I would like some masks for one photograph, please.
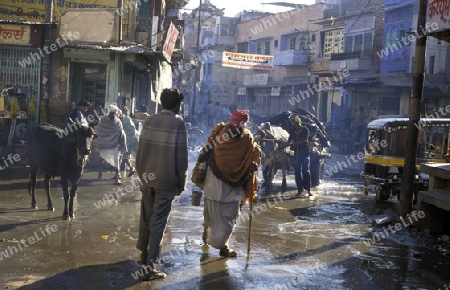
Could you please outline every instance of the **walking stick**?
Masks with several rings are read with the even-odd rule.
[[[252,220],[253,212],[253,191],[250,196],[250,201],[249,199],[250,205],[249,224],[248,235],[247,252],[248,255],[250,251],[250,243],[251,237],[250,239],[251,233]]]
[[[246,260],[246,264],[245,268],[247,269],[249,265],[250,251],[251,230],[253,211],[253,191],[250,196],[249,203],[250,201],[250,211],[249,222],[248,235],[247,252]]]

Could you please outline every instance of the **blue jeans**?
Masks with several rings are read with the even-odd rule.
[[[310,156],[306,156],[304,157],[296,157],[296,161],[294,166],[295,174],[295,180],[299,195],[303,190],[303,189],[307,190],[309,193],[310,189]]]

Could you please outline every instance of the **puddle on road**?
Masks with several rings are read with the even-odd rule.
[[[303,285],[291,288],[307,289],[437,289],[436,285],[444,286],[449,280],[446,273],[450,268],[450,260],[434,251],[426,243],[431,239],[421,239],[415,231],[409,228],[391,235],[373,244],[368,239],[381,229],[371,227],[372,217],[368,213],[380,211],[372,196],[366,197],[363,193],[364,188],[358,179],[347,179],[342,182],[329,181],[320,185],[314,200],[303,200],[300,208],[295,211],[294,221],[279,223],[277,227],[278,237],[293,246],[299,241],[301,251],[293,255],[296,263],[290,267],[285,265],[281,266],[286,272],[297,275],[289,281],[290,285]],[[320,268],[314,267],[314,263],[304,257],[306,253],[311,253],[318,260],[325,262]],[[361,273],[349,270],[349,265],[356,263]],[[316,269],[321,269],[318,283],[314,278]],[[293,284],[296,278],[301,279],[300,284]],[[434,259],[423,259],[426,257],[434,256]],[[354,287],[359,285],[364,287]]]

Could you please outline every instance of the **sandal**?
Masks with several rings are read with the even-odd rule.
[[[167,274],[161,271],[154,269],[153,269],[143,277],[143,281],[149,281],[157,279],[159,279],[167,277]]]
[[[227,257],[237,257],[237,252],[236,252],[233,250],[227,247],[225,248],[220,249],[220,256]]]

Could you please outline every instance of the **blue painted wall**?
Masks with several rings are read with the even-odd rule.
[[[416,44],[408,40],[409,32],[414,31],[416,25],[413,21],[413,15],[415,11],[415,0],[386,0],[385,3],[384,39],[383,44],[383,50],[376,53],[381,58],[380,67],[380,73],[383,74],[394,72],[408,72],[411,59],[411,47]]]

